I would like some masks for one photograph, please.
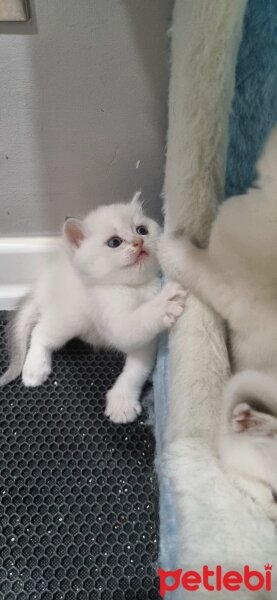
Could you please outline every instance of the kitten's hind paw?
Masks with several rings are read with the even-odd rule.
[[[112,422],[117,423],[126,423],[134,421],[141,412],[142,408],[140,402],[136,398],[132,398],[131,394],[119,388],[113,388],[107,393],[106,400],[107,400],[105,414]]]

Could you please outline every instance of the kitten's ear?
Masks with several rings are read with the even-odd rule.
[[[141,192],[139,189],[134,195],[131,201],[131,204],[136,207],[142,209],[143,202],[141,196]]]
[[[73,250],[78,248],[81,244],[87,237],[87,231],[83,221],[71,217],[67,218],[63,226],[63,237],[67,243]]]

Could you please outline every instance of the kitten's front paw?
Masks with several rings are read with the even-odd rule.
[[[119,388],[113,388],[107,393],[106,400],[107,401],[106,406],[105,415],[110,418],[111,421],[115,423],[126,423],[134,421],[141,412],[142,408],[140,402],[136,398],[132,398],[131,394],[127,390],[123,390]]]
[[[23,384],[27,387],[35,387],[40,385],[44,383],[48,377],[51,371],[51,363],[48,359],[40,360],[30,360],[27,356],[23,369],[22,374],[22,378]]]
[[[176,282],[168,282],[164,287],[157,298],[159,303],[159,308],[162,321],[164,327],[170,328],[174,325],[176,321],[182,314],[184,310],[185,306],[185,301],[187,296],[187,292]]]
[[[160,239],[158,247],[158,257],[162,270],[169,279],[173,279],[185,285],[186,283],[186,255],[188,250],[193,246],[189,240],[183,237],[171,236],[164,234]]]

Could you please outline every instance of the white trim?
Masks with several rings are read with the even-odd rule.
[[[5,253],[11,253],[13,254],[18,252],[31,253],[35,253],[37,252],[42,253],[51,251],[57,247],[59,241],[59,237],[51,236],[47,237],[20,237],[22,238],[12,237],[0,238],[0,254]]]
[[[18,302],[22,297],[28,293],[30,286],[11,285],[9,286],[0,286],[0,310],[6,310],[4,311],[12,310],[15,308]]]
[[[32,283],[36,278],[52,253],[58,248],[60,238],[52,236],[47,237],[24,237],[18,238],[12,237],[0,238],[0,310],[12,310],[16,305],[19,299],[27,293]]]

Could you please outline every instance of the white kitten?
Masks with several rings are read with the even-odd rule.
[[[164,270],[211,306],[229,323],[232,339],[232,355],[234,368],[237,373],[230,381],[225,396],[225,406],[220,443],[221,458],[226,466],[242,477],[251,495],[257,498],[277,517],[277,507],[274,503],[277,489],[277,440],[276,431],[277,401],[277,128],[270,136],[258,166],[259,177],[256,188],[250,189],[246,195],[232,198],[222,205],[212,227],[208,249],[200,249],[189,240],[176,237],[163,237],[160,246],[160,260]]]
[[[141,411],[139,400],[141,389],[153,367],[155,355],[155,338],[162,330],[171,327],[183,312],[185,293],[178,283],[169,283],[160,291],[157,245],[160,232],[158,224],[144,215],[137,192],[130,204],[120,204],[101,207],[93,211],[82,221],[75,219],[66,220],[63,230],[63,243],[55,259],[20,305],[13,322],[11,332],[11,364],[0,380],[0,385],[4,385],[22,373],[23,384],[30,387],[42,384],[51,372],[51,353],[75,336],[95,346],[115,348],[127,354],[126,362],[123,371],[107,395],[106,415],[115,422],[126,422],[134,420]]]

